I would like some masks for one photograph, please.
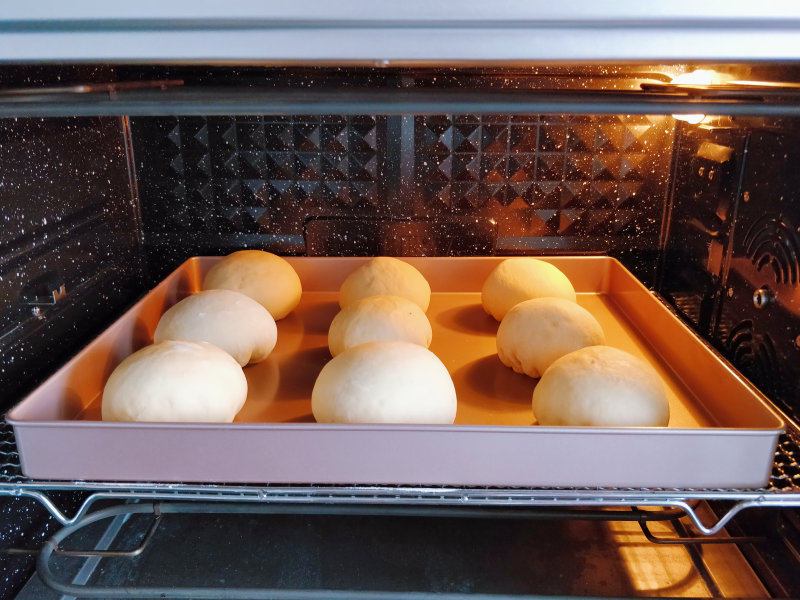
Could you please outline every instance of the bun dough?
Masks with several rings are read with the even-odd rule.
[[[230,355],[212,344],[196,341],[170,340],[148,346],[130,355],[113,371],[106,384],[102,400],[102,420],[107,421],[199,422],[231,422],[244,404],[247,394],[247,381],[241,368]]]
[[[376,295],[393,295],[407,298],[419,306],[423,311],[427,311],[430,301],[431,291],[430,286],[422,274],[412,266],[405,262],[391,257],[377,257],[357,269],[346,278],[340,289],[339,303],[341,308],[345,308],[363,298]]]
[[[231,290],[215,289],[199,292],[182,300],[167,310],[159,321],[154,334],[154,343],[172,339],[203,341],[210,343],[227,352],[242,366],[264,360],[274,349],[277,339],[277,328],[274,320],[266,308],[248,296]]]
[[[542,297],[557,297],[576,302],[576,295],[574,289],[568,278],[558,269],[549,263],[530,257],[513,257],[505,260],[495,267],[484,283],[481,294],[482,303],[485,311],[499,322],[513,306],[525,300]]]
[[[669,406],[663,382],[653,368],[645,362],[625,352],[609,346],[590,346],[568,354],[555,361],[544,374],[534,389],[532,403],[534,413],[539,425],[572,426],[667,426],[669,421]]]
[[[432,337],[432,328],[425,314],[417,304],[403,297],[387,295],[379,295],[365,298],[347,306],[336,315],[331,323],[328,335],[328,344],[333,357],[346,350],[366,342],[394,340],[411,342],[429,348]]]
[[[502,363],[515,371],[536,378],[540,377],[552,362],[564,355],[587,346],[605,344],[605,335],[599,323],[587,310],[575,303],[561,298],[548,298],[531,299],[520,303],[511,308],[503,318],[498,329],[496,340],[498,355]]]
[[[233,253],[223,258],[210,269],[203,282],[203,289],[228,289],[240,292],[254,299],[267,309],[275,320],[282,319],[292,311],[300,301],[302,290],[300,279],[290,264],[284,259],[274,254],[258,250],[241,250]]]
[[[456,414],[456,394],[453,382],[445,366],[432,352],[414,343],[398,341],[379,341],[360,345],[343,352],[327,363],[319,374],[312,392],[312,413],[319,423],[400,423],[423,424],[453,424]]]

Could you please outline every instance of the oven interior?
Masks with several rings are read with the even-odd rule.
[[[800,595],[798,528],[800,381],[800,73],[795,65],[643,65],[324,67],[156,65],[7,65],[0,68],[0,385],[6,411],[188,257],[257,248],[292,256],[438,256],[606,254],[617,258],[771,400],[787,419],[766,496],[785,500],[786,507],[748,508],[727,524],[724,544],[691,537],[685,520],[641,519],[638,510],[514,506],[461,511],[420,505],[400,493],[396,503],[345,510],[348,502],[266,503],[258,509],[205,510],[201,501],[161,515],[151,537],[152,514],[115,514],[74,534],[84,546],[130,549],[146,537],[153,542],[136,558],[59,557],[58,575],[100,587],[202,585],[306,590],[373,591],[597,596],[788,597]],[[19,472],[13,434],[3,430],[2,563],[7,597],[45,598],[54,593],[33,577],[33,552],[59,525],[35,500],[16,493],[30,482]],[[76,482],[38,487],[68,515],[83,503],[92,487]],[[725,495],[687,494],[707,515],[724,515],[730,504]],[[646,540],[642,520],[657,538],[680,538],[670,545]]]

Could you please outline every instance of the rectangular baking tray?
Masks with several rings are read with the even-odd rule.
[[[244,368],[250,386],[246,404],[232,424],[102,422],[100,416],[102,389],[110,373],[128,354],[150,343],[160,315],[178,300],[200,289],[204,275],[218,257],[190,258],[10,412],[7,418],[14,428],[23,472],[30,478],[107,481],[573,487],[750,488],[766,485],[783,422],[764,397],[713,351],[615,259],[595,256],[547,258],[570,278],[578,294],[578,302],[594,314],[605,330],[608,344],[632,353],[651,363],[666,383],[672,413],[668,428],[547,427],[535,425],[530,400],[536,381],[501,364],[496,354],[495,335],[498,323],[483,312],[479,293],[484,280],[502,257],[405,258],[429,280],[433,291],[428,316],[433,328],[432,349],[453,376],[459,402],[455,425],[351,425],[314,423],[309,400],[316,376],[328,360],[327,329],[338,308],[338,289],[345,277],[368,258],[289,257],[303,284],[303,298],[293,313],[278,322],[278,343],[272,355],[261,363]]]

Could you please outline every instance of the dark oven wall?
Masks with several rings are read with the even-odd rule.
[[[676,181],[660,289],[690,324],[715,345],[728,359],[793,419],[800,419],[800,400],[796,394],[800,386],[800,194],[800,124],[795,120],[742,119],[697,127],[681,126],[676,137]],[[800,471],[794,465],[786,474],[800,481]]]
[[[652,281],[663,221],[664,201],[668,190],[674,121],[671,116],[497,115],[434,115],[276,116],[132,118],[133,143],[146,246],[154,282],[192,254],[219,254],[243,247],[257,247],[287,254],[362,255],[535,254],[566,252],[603,252],[620,256],[642,279]]]
[[[138,214],[130,178],[124,119],[118,118],[0,119],[0,322],[0,398],[3,412],[111,322],[143,289]],[[3,498],[0,504],[0,546],[31,548],[57,530],[57,523],[36,503],[25,498]],[[0,597],[10,597],[27,580],[34,563],[34,555],[4,554],[0,560]],[[10,427],[0,427],[0,453],[4,465],[19,463]],[[66,513],[75,510],[82,498],[75,492],[56,493],[54,500]],[[20,475],[16,468],[0,469],[0,482],[15,482]]]
[[[800,416],[800,255],[800,124],[797,120],[721,119],[699,126],[680,124],[676,133],[674,194],[668,204],[669,228],[658,288],[677,311],[796,423]],[[800,446],[795,432],[781,436],[771,478],[777,488],[795,488],[800,484]],[[779,572],[787,560],[784,548],[792,548],[785,540],[798,535],[796,513],[788,515],[777,543],[754,561],[767,581],[771,580],[768,571]],[[731,529],[732,535],[762,535],[772,527],[766,514],[743,515]],[[783,594],[791,596],[790,585],[775,577]]]
[[[0,119],[0,299],[0,394],[7,405],[101,330],[141,290],[142,270],[138,217],[129,175],[124,118],[76,118],[22,119]]]

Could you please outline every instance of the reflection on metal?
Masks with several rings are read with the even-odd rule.
[[[78,84],[55,87],[15,88],[0,89],[0,100],[34,94],[46,96],[58,96],[74,94],[107,93],[111,98],[120,91],[126,91],[142,89],[164,89],[168,87],[175,87],[184,85],[183,80],[162,80],[160,81],[138,81]]]
[[[120,90],[112,97],[107,92],[59,95],[39,94],[35,91],[0,100],[0,117],[117,116],[135,116],[284,115],[288,114],[337,115],[371,114],[380,115],[435,114],[683,114],[727,115],[800,116],[800,102],[795,98],[777,101],[764,95],[730,98],[705,97],[696,98],[668,93],[633,91],[569,91],[429,89],[354,89],[260,90],[249,88],[181,88],[159,90]]]
[[[199,587],[197,578],[192,580],[197,587],[85,587],[91,578],[67,584],[56,579],[51,562],[59,546],[70,536],[87,526],[108,519],[119,519],[121,515],[153,515],[157,521],[163,514],[195,515],[190,528],[203,515],[279,515],[370,516],[430,518],[568,519],[563,523],[572,523],[576,518],[604,522],[586,529],[572,530],[571,539],[579,539],[578,545],[609,544],[619,552],[597,554],[589,549],[583,576],[591,577],[599,571],[608,577],[621,569],[628,585],[638,592],[650,594],[669,592],[669,596],[722,596],[726,588],[718,588],[703,559],[687,548],[651,546],[634,525],[648,520],[661,532],[677,531],[672,522],[680,516],[680,511],[670,510],[568,511],[556,509],[516,509],[461,507],[362,506],[322,505],[251,505],[239,503],[190,503],[154,503],[128,504],[100,510],[56,533],[45,545],[38,559],[37,567],[40,578],[50,587],[62,593],[87,598],[161,597],[172,598],[294,598],[298,599],[323,598],[424,598],[427,594],[414,592],[364,592],[293,589]],[[436,594],[448,600],[467,597],[462,594],[442,592]],[[156,520],[152,521],[144,537],[147,543],[152,539]],[[170,528],[170,533],[158,543],[174,543],[175,530]],[[476,594],[469,598],[509,598],[513,596]],[[92,556],[123,556],[119,554],[91,553]],[[735,549],[729,548],[729,560],[735,560]],[[757,583],[753,577],[748,590],[756,589]],[[150,561],[157,560],[158,552],[149,555]],[[737,575],[742,580],[747,579],[743,571]]]

